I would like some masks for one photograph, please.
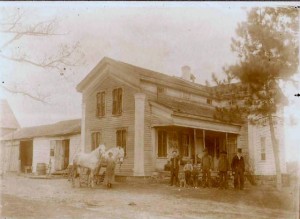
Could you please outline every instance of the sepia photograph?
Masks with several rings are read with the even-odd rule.
[[[131,1],[73,1],[16,2],[1,1],[0,9],[0,218],[66,219],[70,218],[137,219],[179,219],[186,218],[259,219],[299,219],[300,131],[299,4],[295,2],[255,2]]]

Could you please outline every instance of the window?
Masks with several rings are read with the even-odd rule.
[[[212,105],[212,99],[207,99],[206,103],[207,101],[207,104]]]
[[[183,134],[182,137],[182,149],[181,151],[183,156],[185,157],[189,157],[190,140],[190,139],[188,134]]]
[[[55,150],[56,141],[55,140],[51,140],[50,143],[50,157],[54,157],[54,148]]]
[[[102,137],[101,132],[93,132],[91,135],[91,151],[92,151],[98,147],[102,142]]]
[[[158,86],[157,89],[157,93],[159,94],[163,94],[165,91],[164,87]]]
[[[158,157],[167,157],[167,132],[165,131],[158,131]]]
[[[126,129],[119,129],[121,130],[117,130],[116,135],[116,140],[117,146],[121,146],[124,150],[125,157],[126,155],[127,136],[127,132]]]
[[[266,144],[265,146],[266,142],[266,138],[265,137],[261,137],[260,139],[261,145],[261,160],[266,160]]]
[[[97,117],[101,117],[105,116],[105,92],[101,92],[97,93]]]
[[[113,107],[112,114],[114,115],[118,115],[122,114],[122,88],[118,88],[113,90]]]

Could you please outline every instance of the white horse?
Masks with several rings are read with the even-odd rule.
[[[100,164],[101,159],[105,152],[105,145],[99,145],[96,149],[89,153],[79,152],[81,153],[76,154],[76,155],[73,161],[73,166],[72,181],[73,187],[75,182],[74,181],[77,175],[77,171],[79,167],[80,170],[80,175],[83,170],[81,169],[83,168],[87,168],[89,173],[88,180],[88,186],[90,185],[92,188],[94,185],[94,175]],[[81,183],[80,181],[80,185],[81,187]]]
[[[101,158],[100,164],[96,172],[99,173],[101,169],[101,167],[105,166],[108,158],[109,157],[109,153],[112,152],[112,157],[115,161],[115,162],[119,164],[119,168],[121,168],[121,166],[124,160],[125,153],[123,148],[119,146],[117,146],[109,149],[105,152]]]

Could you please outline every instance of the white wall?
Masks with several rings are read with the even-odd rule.
[[[79,134],[75,135],[70,136],[70,145],[69,160],[69,164],[73,164],[73,160],[75,156],[76,153],[80,151],[81,139],[81,135]]]
[[[37,172],[36,171],[36,167],[37,163],[44,163],[49,164],[50,156],[50,142],[53,140],[63,140],[70,139],[69,158],[69,164],[72,164],[75,153],[79,151],[80,149],[81,136],[80,134],[76,134],[76,135],[67,136],[59,137],[61,136],[55,137],[46,137],[34,138],[33,143],[33,163],[32,161],[33,169],[33,173]],[[56,171],[55,170],[55,157],[51,157],[52,166],[51,171],[52,172]]]
[[[38,163],[44,163],[49,164],[50,154],[50,139],[52,138],[34,138],[33,141],[33,153],[32,168],[32,172],[35,173],[36,171],[37,162]]]
[[[271,139],[270,130],[268,125],[263,126],[261,125],[249,125],[249,151],[250,155],[254,162],[255,168],[254,170],[256,175],[274,175],[276,174],[273,150]],[[285,147],[284,142],[284,129],[283,122],[279,122],[275,127],[275,135],[277,138],[279,145],[280,156],[281,170],[282,173],[286,173]],[[260,142],[261,137],[266,137],[266,159],[261,161],[261,140]]]

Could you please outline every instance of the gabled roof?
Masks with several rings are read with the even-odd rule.
[[[3,128],[16,129],[20,128],[20,126],[14,114],[7,101],[5,100],[0,100],[0,128]]]
[[[119,75],[123,74],[123,77],[134,77],[134,79],[151,81],[155,83],[160,84],[166,85],[172,87],[180,87],[180,89],[185,90],[185,89],[190,91],[204,94],[208,95],[208,87],[206,86],[191,82],[178,77],[172,76],[158,72],[146,69],[126,63],[119,61],[106,57],[104,57],[94,68],[76,87],[77,91],[82,92],[99,74],[101,70],[107,66],[119,69]]]
[[[52,124],[32,127],[28,127],[22,128],[11,133],[1,138],[1,140],[9,140],[13,139],[17,140],[22,139],[30,139],[36,137],[58,136],[63,135],[76,134],[81,132],[81,119],[73,119],[75,120],[70,120],[62,121]]]

